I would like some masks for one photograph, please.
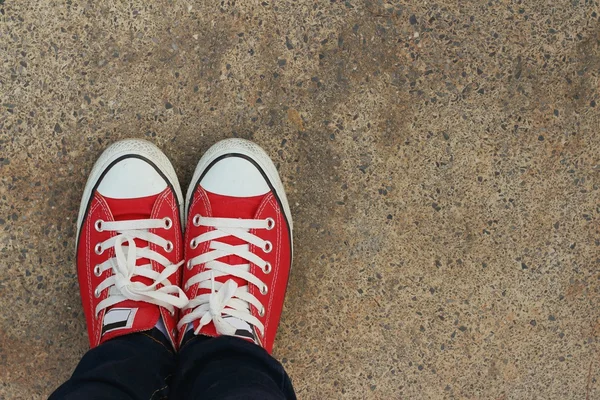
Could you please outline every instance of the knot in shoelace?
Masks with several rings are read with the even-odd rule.
[[[102,310],[125,300],[141,301],[165,307],[173,314],[175,308],[183,308],[188,302],[187,295],[176,285],[171,284],[168,279],[183,264],[183,260],[176,264],[172,264],[167,258],[155,251],[150,249],[149,245],[154,244],[162,247],[168,252],[173,251],[173,244],[159,235],[148,231],[150,229],[170,229],[172,223],[169,218],[125,221],[96,222],[96,229],[104,231],[116,231],[118,234],[96,245],[95,252],[99,254],[114,246],[115,256],[94,267],[95,276],[99,276],[107,270],[112,270],[113,274],[104,279],[93,292],[97,298],[103,290],[109,288],[109,296],[98,304],[95,311],[97,316]],[[137,265],[138,260],[144,258],[155,262],[165,268],[160,272],[153,270],[151,263],[144,265]],[[137,276],[148,278],[154,283],[148,285],[132,279]],[[136,247],[135,238],[148,242],[148,246],[141,248]]]
[[[230,332],[230,324],[226,322],[222,315],[223,311],[235,294],[238,286],[234,281],[228,280],[221,288],[218,292],[212,290],[209,300],[209,311],[202,316],[200,320],[200,325],[204,326],[213,321],[218,332]]]
[[[264,327],[261,321],[250,313],[250,305],[256,307],[260,316],[264,315],[265,310],[261,302],[248,291],[248,285],[239,286],[233,278],[237,278],[257,287],[265,295],[269,289],[260,279],[250,272],[250,263],[256,265],[266,273],[270,273],[271,265],[256,254],[250,251],[250,245],[256,246],[266,253],[272,251],[272,244],[249,232],[252,229],[272,229],[275,221],[270,218],[263,220],[203,217],[196,215],[193,220],[195,226],[214,228],[194,238],[191,243],[192,249],[205,242],[210,242],[208,251],[189,260],[187,266],[188,270],[199,264],[205,264],[204,270],[190,278],[185,284],[186,289],[197,283],[199,289],[207,289],[211,292],[198,295],[183,309],[192,309],[192,312],[184,316],[178,324],[179,328],[199,319],[199,325],[194,333],[199,334],[201,329],[212,321],[218,334],[225,335],[234,335],[237,328],[227,321],[227,317],[234,317],[256,327],[264,335]],[[216,260],[227,256],[237,256],[249,262],[248,264],[232,265]],[[240,245],[231,245],[216,240],[229,236],[235,237],[247,243]],[[224,282],[217,281],[216,278],[226,278]]]

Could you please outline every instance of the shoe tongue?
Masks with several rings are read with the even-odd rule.
[[[142,219],[146,219],[150,217],[155,203],[160,194],[140,198],[124,199],[119,199],[102,196],[109,207],[115,221]]]
[[[160,314],[158,308],[153,304],[129,300],[125,300],[108,308],[104,316],[102,335],[109,335],[114,331],[124,329],[144,330],[151,329],[157,322]],[[128,199],[118,199],[102,196],[109,207],[115,221],[121,221],[143,219],[148,219],[151,217],[154,205],[160,193],[155,195],[145,197]],[[148,246],[148,242],[140,239],[135,239],[136,248],[143,248]],[[135,276],[132,280],[148,284],[152,283],[150,279],[139,276]],[[150,263],[150,260],[146,258],[141,258],[137,260],[136,265],[145,265]],[[123,247],[127,246],[127,242],[125,242]]]
[[[128,199],[120,199],[110,198],[103,196],[104,199],[108,205],[115,221],[125,221],[143,219],[150,219],[154,205],[160,193],[152,196]],[[148,246],[148,242],[140,239],[135,239],[136,248],[143,248]],[[137,276],[132,280],[142,282],[146,284],[151,283],[149,279]],[[136,265],[145,265],[151,262],[145,258],[137,259]]]
[[[206,192],[212,208],[212,217],[223,218],[230,218],[253,219],[265,196],[263,195],[248,197],[235,197]],[[229,323],[236,328],[235,336],[256,342],[256,338],[253,327],[243,320],[230,316],[225,316],[224,319]],[[217,260],[234,266],[238,265],[246,270],[242,265],[247,265],[248,261],[238,256],[233,255],[220,258]],[[220,242],[232,245],[249,245],[241,239],[232,236],[228,236],[217,240]],[[241,287],[247,290],[248,283],[242,279],[230,276],[216,278],[216,280],[223,283],[229,280],[233,280]]]
[[[145,331],[154,327],[158,322],[160,315],[159,308],[155,305],[149,303],[130,300],[125,300],[108,308],[105,313],[102,323],[101,333],[103,341],[118,336],[128,331],[131,332]]]
[[[227,196],[206,192],[210,202],[212,211],[212,216],[219,218],[228,218],[253,219],[265,195],[249,197],[235,197]],[[217,260],[232,265],[248,264],[248,262],[239,256],[231,255]],[[242,240],[232,236],[228,236],[217,240],[220,242],[232,245],[237,245],[248,244]],[[235,279],[238,285],[245,285],[244,281]]]
[[[265,195],[261,195],[249,197],[237,197],[222,195],[205,191],[211,204],[212,216],[214,217],[229,218],[239,218],[250,219],[254,217]]]

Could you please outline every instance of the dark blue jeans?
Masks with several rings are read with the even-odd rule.
[[[125,399],[129,400],[172,399],[295,399],[294,391],[290,380],[282,366],[262,348],[239,338],[224,336],[213,338],[202,336],[194,336],[189,332],[179,353],[175,353],[160,331],[154,330],[127,335],[110,340],[87,352],[79,363],[70,379],[61,386],[50,396],[50,400],[67,399]]]

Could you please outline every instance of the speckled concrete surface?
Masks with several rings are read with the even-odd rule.
[[[91,1],[0,1],[0,399],[43,398],[68,376],[88,346],[74,267],[75,222],[82,189],[93,162],[107,144],[126,137],[142,137],[157,143],[171,158],[185,186],[202,151],[221,138],[236,136],[253,139],[266,148],[279,166],[295,219],[296,258],[275,353],[289,371],[301,399],[600,399],[600,229],[599,164],[600,136],[600,13],[597,1],[336,1]]]

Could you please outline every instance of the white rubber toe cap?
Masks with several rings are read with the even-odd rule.
[[[236,156],[230,156],[220,160],[210,167],[201,181],[200,184],[205,190],[212,193],[234,197],[249,197],[263,195],[269,192],[270,188],[265,179],[257,167],[251,162],[244,158]]]
[[[167,183],[163,177],[158,173],[154,167],[142,159],[133,157],[129,157],[119,161],[108,170],[102,179],[97,190],[103,196],[111,198],[124,199],[144,197],[155,195],[164,191],[167,187]]]

